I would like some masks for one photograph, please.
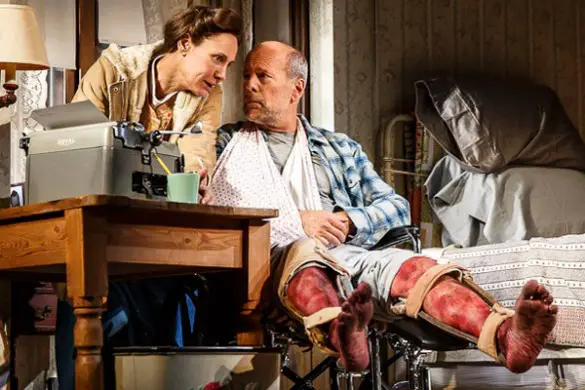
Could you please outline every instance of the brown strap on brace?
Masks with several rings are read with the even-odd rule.
[[[333,320],[338,317],[341,312],[341,307],[337,306],[338,307],[329,307],[322,309],[311,315],[307,317],[302,318],[306,329],[311,329],[315,327],[329,322]]]
[[[328,334],[321,329],[320,325],[326,324],[334,320],[338,316],[341,311],[341,307],[328,307],[318,311],[310,316],[302,318],[307,335],[313,344],[326,354],[332,356],[337,356],[340,354],[333,349],[328,340]]]
[[[409,292],[405,307],[405,314],[412,318],[418,318],[418,314],[422,307],[424,300],[429,292],[435,284],[439,278],[447,274],[454,273],[458,273],[458,280],[462,280],[463,276],[463,272],[460,266],[453,264],[447,264],[445,265],[436,265],[428,269],[417,281],[414,286]]]
[[[477,344],[478,349],[495,359],[504,364],[506,363],[504,355],[498,351],[496,340],[497,340],[497,333],[498,329],[503,322],[514,315],[514,311],[504,308],[498,302],[492,307],[492,311],[486,320],[482,328]]]

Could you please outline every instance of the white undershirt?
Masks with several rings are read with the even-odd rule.
[[[152,63],[151,74],[151,83],[152,99],[152,103],[155,108],[166,102],[176,94],[177,92],[170,93],[163,98],[159,100],[156,96],[156,79],[157,81],[156,74],[156,64],[160,58],[161,58],[165,55],[160,55],[154,59]]]

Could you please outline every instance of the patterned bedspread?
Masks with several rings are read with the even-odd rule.
[[[448,248],[443,251],[442,259],[458,264],[470,270],[477,284],[489,292],[506,307],[513,308],[516,299],[523,285],[529,280],[534,279],[545,285],[551,292],[559,308],[558,321],[552,335],[551,345],[585,347],[585,235],[570,235],[557,238],[537,238],[526,241],[484,246],[462,249]]]

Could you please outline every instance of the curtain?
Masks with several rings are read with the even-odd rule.
[[[142,6],[143,0],[98,0],[98,40],[102,43],[115,43],[121,46],[130,46],[147,43],[147,39]]]
[[[187,7],[189,3],[207,5],[209,1],[201,0],[98,0],[98,40],[102,43],[115,43],[122,46],[128,46],[155,42],[163,38],[163,31],[164,23],[179,11]]]
[[[72,69],[76,69],[76,27],[75,20],[76,0],[11,0],[6,2],[13,4],[28,5],[34,9],[41,34],[44,37],[47,54],[50,66],[59,68]]]
[[[32,112],[36,109],[46,107],[48,89],[47,78],[48,71],[17,71],[17,78],[19,87],[17,91],[17,103],[5,109],[11,114],[9,163],[10,179],[12,184],[25,182],[25,153],[18,147],[21,135],[42,129],[40,125],[30,117]],[[60,51],[60,46],[51,47],[50,43],[60,38],[46,38],[53,33],[49,29],[56,26],[51,22],[45,24],[44,0],[10,0],[11,4],[29,5],[34,8],[41,31],[45,33],[45,42],[48,53]],[[63,18],[63,26],[67,26],[69,22]],[[66,35],[68,32],[58,31],[54,33]],[[58,0],[59,6],[64,6],[64,2]],[[75,57],[75,45],[73,45],[73,60]],[[49,60],[57,58],[54,56],[49,56]],[[61,53],[63,57],[71,54]],[[57,11],[52,11],[48,13],[52,15]],[[60,65],[71,65],[64,62]],[[64,12],[64,16],[68,13]]]
[[[44,70],[42,71],[35,71],[17,72],[17,77],[19,81],[19,88],[17,91],[17,101],[15,105],[8,108],[10,110],[15,110],[12,116],[11,127],[11,141],[10,156],[11,154],[10,179],[12,184],[25,182],[26,163],[24,151],[19,146],[19,142],[22,135],[26,135],[44,129],[36,121],[31,118],[32,112],[37,109],[46,108],[48,90],[47,75],[48,71]]]

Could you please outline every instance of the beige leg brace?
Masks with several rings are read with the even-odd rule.
[[[332,271],[339,278],[350,278],[349,273],[337,263],[335,259],[329,254],[327,249],[319,242],[313,239],[305,239],[294,243],[288,251],[278,289],[278,294],[283,305],[291,315],[303,323],[307,334],[313,345],[329,355],[336,356],[340,355],[337,351],[333,350],[328,342],[328,337],[327,333],[323,331],[321,326],[333,321],[338,316],[341,311],[341,307],[327,307],[307,317],[298,312],[291,303],[287,295],[288,286],[293,277],[303,269],[312,266],[324,267]],[[338,281],[337,285],[342,284]]]
[[[488,293],[473,282],[472,278],[466,270],[459,266],[454,264],[447,264],[445,265],[436,265],[427,270],[419,279],[409,293],[408,299],[406,300],[405,313],[408,317],[416,318],[420,317],[449,333],[469,341],[477,345],[478,349],[505,365],[505,357],[498,351],[496,338],[499,326],[507,319],[514,315],[514,311],[503,307]],[[486,320],[482,328],[479,338],[470,335],[450,326],[444,324],[425,313],[421,311],[424,300],[431,289],[441,277],[448,274],[452,274],[465,286],[469,288],[479,295],[491,308],[492,312]]]

